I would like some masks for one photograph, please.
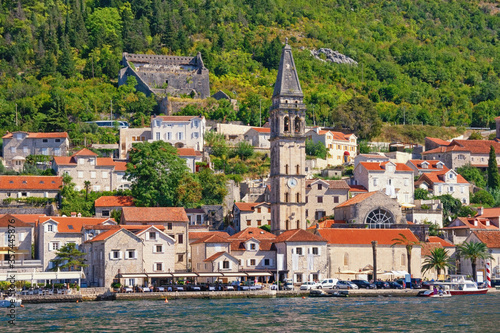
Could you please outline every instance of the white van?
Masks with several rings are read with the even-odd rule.
[[[330,279],[325,279],[319,283],[318,287],[316,288],[321,289],[331,289],[335,288],[336,285],[338,281],[338,279],[332,278]]]

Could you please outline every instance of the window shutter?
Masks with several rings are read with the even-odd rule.
[[[229,267],[227,268],[232,269],[232,263],[233,262],[229,261]]]
[[[220,261],[219,260],[218,265],[219,270],[223,268],[222,261]]]
[[[149,232],[146,232],[146,240],[149,240]]]
[[[318,255],[321,255],[321,247],[318,246]]]
[[[122,252],[121,251],[117,252],[119,253],[119,259],[122,259]]]
[[[155,239],[158,240],[159,238],[159,233],[157,232],[155,232]]]
[[[134,259],[137,259],[137,250],[135,250],[134,253]]]
[[[251,264],[251,260],[249,259],[247,259],[247,266],[250,266]]]
[[[269,259],[269,265],[272,266],[273,266],[273,259]]]
[[[112,260],[113,260],[113,254],[112,250],[109,254],[109,259]]]

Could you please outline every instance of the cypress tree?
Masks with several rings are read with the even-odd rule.
[[[490,149],[487,172],[488,178],[488,187],[491,189],[499,189],[500,187],[500,175],[498,171],[498,168],[496,159],[496,155],[494,147],[491,144]]]
[[[75,65],[71,51],[66,38],[64,38],[61,49],[61,53],[58,59],[58,63],[57,70],[63,75],[68,78],[74,75],[75,71]]]

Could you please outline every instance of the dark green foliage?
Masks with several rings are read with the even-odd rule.
[[[491,207],[495,204],[495,200],[492,194],[485,190],[479,190],[479,191],[473,194],[471,198],[471,203],[479,204]]]
[[[426,200],[430,199],[429,194],[430,193],[426,190],[421,188],[416,188],[414,192],[414,196],[415,200]]]
[[[486,181],[483,173],[477,168],[469,164],[458,168],[456,169],[457,173],[458,173],[464,177],[467,181],[477,186],[477,187],[484,188],[486,187]]]
[[[268,232],[271,232],[271,226],[267,224],[261,226],[258,228],[260,228]]]
[[[479,132],[472,132],[468,139],[469,140],[483,140],[483,138]]]
[[[375,104],[365,97],[353,97],[347,104],[340,106],[332,116],[332,121],[337,129],[343,129],[354,132],[360,139],[370,139],[378,135],[382,126],[382,123],[378,114],[375,109]]]
[[[457,214],[457,216],[462,217],[474,217],[476,214],[477,216],[477,211],[476,211],[468,206],[461,206]]]
[[[306,153],[309,156],[314,156],[322,159],[326,159],[327,151],[325,145],[321,142],[319,141],[315,143],[310,139],[306,139],[306,145],[305,143]]]
[[[234,154],[240,158],[240,159],[245,160],[250,157],[253,156],[254,152],[254,148],[249,142],[245,141],[240,141],[236,146],[234,150]]]
[[[449,194],[439,196],[435,197],[441,201],[443,208],[443,223],[446,225],[450,223],[456,217],[460,210],[462,206],[461,201],[453,197]]]
[[[57,271],[58,269],[71,271],[75,271],[79,270],[83,267],[87,267],[89,264],[85,264],[86,259],[84,259],[85,253],[78,250],[75,243],[67,243],[58,250],[56,254],[56,259],[49,260],[55,264],[52,270]]]
[[[491,146],[490,149],[488,164],[487,173],[488,176],[487,181],[488,188],[492,190],[495,190],[500,188],[500,175],[498,171],[498,168],[496,160],[496,155],[495,150],[493,146]]]

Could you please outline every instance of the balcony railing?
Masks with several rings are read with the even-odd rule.
[[[14,267],[41,267],[42,265],[42,261],[40,260],[18,260],[16,259],[14,263]],[[3,268],[8,267],[10,266],[9,261],[0,261],[0,267]]]

